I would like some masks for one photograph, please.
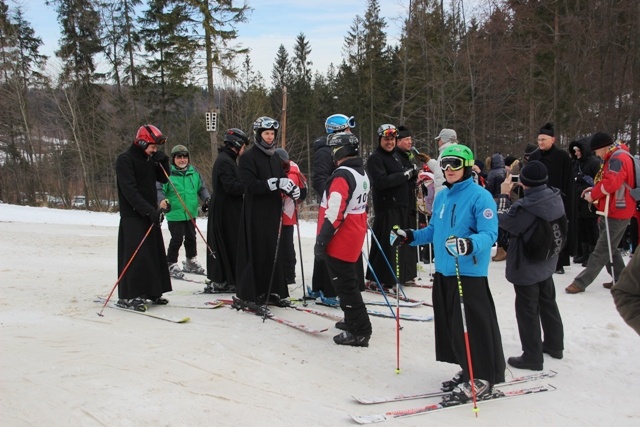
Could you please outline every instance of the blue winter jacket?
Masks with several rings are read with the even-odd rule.
[[[498,232],[498,221],[496,211],[496,204],[491,194],[479,185],[470,177],[438,192],[435,198],[433,208],[433,215],[429,224],[426,228],[414,232],[414,239],[413,246],[434,243],[435,265],[436,271],[446,276],[456,276],[455,258],[445,250],[445,241],[451,236],[466,238],[472,240],[473,250],[469,255],[459,257],[459,272],[461,276],[487,277],[492,247],[496,240]]]

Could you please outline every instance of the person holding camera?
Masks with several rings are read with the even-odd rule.
[[[531,161],[524,166],[519,177],[520,185],[524,190],[524,197],[511,205],[511,196],[514,176],[508,176],[501,186],[500,202],[498,212],[499,227],[509,234],[505,273],[507,280],[514,285],[516,318],[523,353],[519,356],[509,357],[508,364],[519,369],[543,370],[543,353],[547,353],[557,359],[563,359],[564,339],[563,324],[556,301],[556,294],[553,276],[556,269],[559,254],[538,260],[528,256],[525,250],[525,239],[532,235],[538,217],[549,222],[559,219],[565,214],[563,202],[558,189],[547,186],[548,174],[546,167],[540,161]],[[542,335],[544,331],[544,342]]]

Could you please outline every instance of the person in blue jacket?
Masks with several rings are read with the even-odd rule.
[[[491,249],[497,238],[498,224],[495,201],[490,193],[473,181],[472,170],[474,163],[473,152],[466,146],[459,144],[446,148],[441,154],[440,167],[446,179],[445,188],[436,194],[431,221],[427,227],[419,230],[405,229],[393,229],[392,237],[398,236],[393,244],[409,244],[413,246],[433,243],[435,255],[435,272],[432,293],[433,299],[436,354],[437,361],[458,364],[462,370],[451,380],[443,383],[443,390],[452,392],[446,397],[450,404],[463,403],[472,399],[468,354],[466,346],[463,315],[465,315],[476,395],[478,401],[487,395],[499,393],[492,385],[504,382],[506,367],[495,307],[488,283],[488,268],[490,263]],[[460,298],[459,285],[463,291],[464,313]]]

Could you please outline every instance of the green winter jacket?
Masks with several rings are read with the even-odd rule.
[[[199,196],[203,201],[209,198],[209,194],[199,173],[191,164],[183,171],[179,170],[172,164],[170,177],[171,183],[157,184],[158,192],[158,202],[164,199],[168,199],[171,205],[171,211],[165,214],[167,221],[188,221],[192,218],[186,213],[183,205],[176,194],[176,189],[184,202],[193,218],[197,218],[198,214],[199,200]]]

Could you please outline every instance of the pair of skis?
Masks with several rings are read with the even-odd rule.
[[[175,317],[153,312],[149,310],[145,311],[139,311],[129,308],[121,307],[110,301],[106,306],[110,308],[128,312],[146,316],[148,317],[179,324],[190,322],[190,317]],[[167,305],[167,307],[197,309],[213,309],[223,306],[222,302],[218,300],[204,302],[203,306],[178,305],[172,304]],[[105,297],[100,296],[94,301],[103,305],[106,301]]]
[[[424,414],[460,406],[471,405],[472,401],[452,406],[447,406],[440,402],[412,408],[389,411],[382,413],[367,415],[349,415],[353,420],[360,424],[368,424],[386,421],[391,419],[400,418]],[[355,400],[362,404],[375,404],[445,396],[450,393],[437,390],[437,391],[381,397],[359,397],[353,396]],[[479,401],[485,402],[528,395],[542,392],[556,390],[552,385],[541,385],[505,391],[498,395]],[[554,371],[542,371],[511,379],[501,384],[497,384],[493,387],[500,388],[536,380],[540,380],[554,377],[557,373]]]

